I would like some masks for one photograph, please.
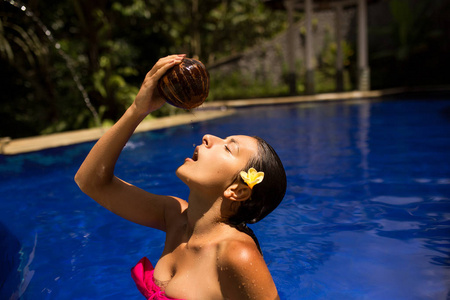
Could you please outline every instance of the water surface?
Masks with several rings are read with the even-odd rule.
[[[187,197],[188,190],[175,175],[175,170],[192,152],[206,132],[223,137],[235,134],[259,135],[273,145],[284,163],[288,178],[288,189],[285,199],[276,211],[252,227],[260,240],[266,261],[283,299],[447,299],[450,289],[450,101],[446,99],[421,99],[381,101],[350,101],[242,109],[236,115],[215,120],[134,135],[122,153],[116,168],[116,175],[151,192]],[[78,145],[14,156],[0,156],[0,249],[6,253],[1,254],[0,298],[9,297],[11,292],[21,288],[24,293],[22,299],[143,299],[129,276],[129,270],[143,255],[156,262],[163,248],[164,236],[161,232],[130,223],[105,210],[80,192],[73,181],[73,175],[94,143]],[[25,284],[19,285],[25,275]]]

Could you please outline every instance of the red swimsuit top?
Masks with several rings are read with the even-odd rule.
[[[158,285],[155,284],[153,275],[154,269],[150,261],[144,256],[131,270],[131,275],[139,291],[144,295],[147,300],[183,300],[167,297]]]

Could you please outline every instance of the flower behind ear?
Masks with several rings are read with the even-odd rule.
[[[254,185],[258,184],[263,181],[264,177],[264,172],[258,172],[253,167],[248,170],[248,173],[244,171],[241,171],[240,174],[241,177],[248,186],[252,189]]]

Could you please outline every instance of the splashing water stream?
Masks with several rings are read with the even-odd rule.
[[[16,7],[26,14],[25,15],[33,20],[36,24],[44,33],[48,39],[54,46],[60,56],[64,59],[74,81],[83,98],[85,103],[87,107],[91,112],[94,118],[95,122],[98,127],[101,127],[101,123],[100,118],[96,110],[92,104],[88,95],[77,74],[74,69],[72,59],[61,49],[61,45],[56,41],[51,31],[44,25],[40,19],[23,4],[18,1],[14,0],[3,0],[6,2]]]

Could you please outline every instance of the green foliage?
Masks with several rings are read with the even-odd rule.
[[[0,136],[20,137],[97,126],[72,75],[77,74],[103,124],[110,124],[119,118],[133,100],[146,73],[160,57],[174,53],[185,53],[191,57],[197,57],[207,64],[212,64],[223,58],[241,52],[265,39],[269,39],[287,27],[285,12],[268,9],[261,0],[109,0],[56,0],[24,0],[27,10],[23,10],[17,0],[0,1],[0,118]],[[398,83],[397,77],[410,79],[414,68],[438,70],[442,68],[441,57],[446,58],[450,49],[448,40],[441,38],[449,34],[448,0],[389,0],[392,21],[387,28],[378,28],[378,32],[382,42],[371,44],[371,60],[372,78],[383,85]],[[264,78],[250,78],[237,72],[225,78],[213,75],[209,100],[288,95],[288,87],[284,83],[276,86]],[[316,92],[331,91],[334,85],[336,45],[329,35],[318,62],[319,67],[316,73]],[[355,73],[355,56],[350,45],[344,42],[345,68],[345,89],[351,89],[349,72]],[[167,105],[152,115],[155,117],[184,112]],[[298,91],[304,91],[303,76],[299,76]],[[428,77],[422,72],[417,80],[438,77],[432,74]],[[304,74],[303,65],[297,61],[298,74]],[[392,72],[393,65],[399,71]]]
[[[318,93],[327,92],[332,92],[336,90],[336,80],[337,70],[336,66],[337,50],[337,44],[332,35],[330,29],[326,33],[324,41],[324,45],[318,59],[318,66],[315,75],[316,90]],[[355,54],[352,46],[347,41],[343,40],[341,43],[343,58],[343,68],[344,86],[344,90],[351,90],[352,86],[350,81],[349,70],[350,64]]]
[[[288,95],[288,86],[284,84],[276,86],[269,81],[260,81],[252,79],[244,75],[240,72],[237,71],[228,76],[222,76],[216,73],[211,76],[211,89],[209,94],[208,101],[219,100],[239,99],[246,98],[256,98],[276,96]]]
[[[388,5],[390,22],[386,25],[376,27],[371,29],[372,47],[370,52],[373,87],[378,88],[382,86],[389,86],[446,83],[449,81],[444,78],[449,78],[446,74],[442,76],[437,76],[441,68],[448,67],[449,33],[450,35],[448,17],[450,10],[449,2],[445,0],[422,0],[418,1],[406,0],[389,0]]]
[[[410,0],[389,0],[389,9],[393,20],[385,32],[388,34],[395,43],[395,48],[387,49],[376,54],[378,57],[387,56],[394,56],[398,61],[407,61],[413,53],[423,50],[426,46],[426,41],[433,32],[429,30],[430,20],[431,14],[439,3],[439,0],[427,0],[417,1],[413,4]]]
[[[128,0],[96,1],[88,0],[30,1],[24,4],[35,17],[28,16],[20,8],[23,4],[12,5],[5,1],[0,1],[0,76],[7,77],[0,88],[2,104],[0,108],[0,136],[20,137],[96,126],[91,113],[87,108],[71,71],[79,77],[82,85],[88,93],[89,98],[104,123],[110,123],[117,119],[132,102],[145,75],[158,58],[173,53],[185,53],[189,56],[198,56],[204,63],[241,51],[262,39],[271,37],[285,27],[283,13],[269,10],[258,0],[194,0],[190,1],[174,0]],[[165,106],[153,115],[158,116],[183,112],[170,106]],[[259,95],[256,86],[249,86],[245,95],[250,96],[252,91]],[[42,25],[46,25],[52,35],[47,36]]]
[[[209,14],[205,19],[204,28],[205,40],[202,44],[202,48],[207,50],[210,54],[211,58],[219,59],[224,56],[238,53],[246,49],[250,45],[256,44],[257,42],[268,38],[281,31],[287,27],[285,14],[281,11],[276,11],[268,10],[260,0],[230,0],[226,1],[220,1],[220,4],[210,10]]]

